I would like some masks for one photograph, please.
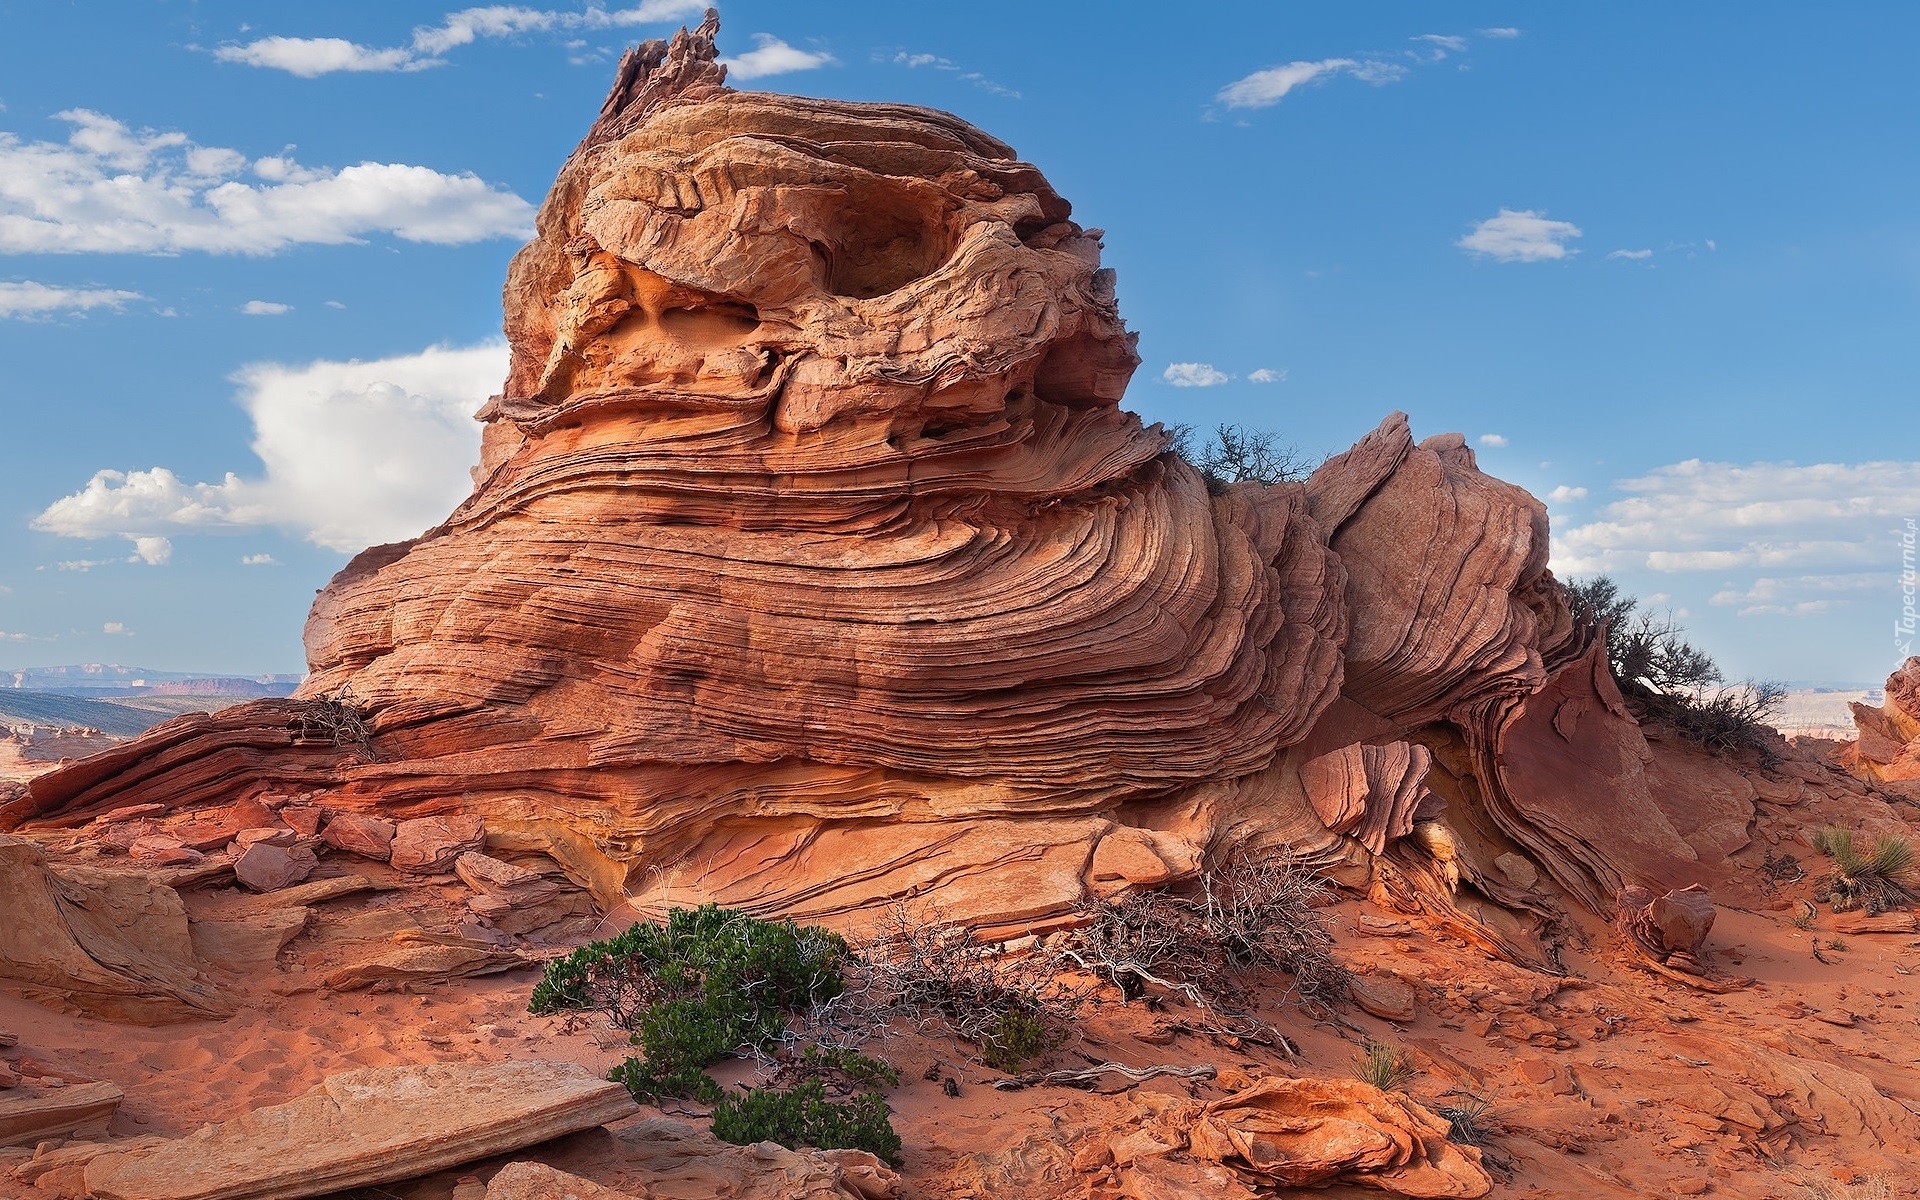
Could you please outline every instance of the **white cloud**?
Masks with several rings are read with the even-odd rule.
[[[114,559],[80,559],[61,561],[55,564],[57,570],[64,572],[86,573],[97,567],[115,564],[124,560]]]
[[[1650,249],[1629,250],[1625,249],[1616,249],[1608,254],[1608,259],[1643,260],[1650,258],[1654,252]]]
[[[1211,364],[1194,362],[1175,362],[1164,369],[1162,379],[1176,387],[1211,387],[1229,382],[1232,377],[1215,369]]]
[[[993,94],[1015,99],[1021,98],[1021,93],[991,80],[979,72],[964,71],[950,59],[935,54],[902,50],[894,53],[890,60],[876,54],[874,61],[888,61],[912,69],[931,67],[936,70],[955,73],[962,79]]]
[[[251,172],[261,183],[242,182],[250,161],[236,150],[198,146],[179,132],[138,131],[100,113],[77,109],[55,114],[74,128],[66,143],[30,142],[0,131],[0,253],[273,253],[293,244],[351,244],[372,233],[389,233],[408,241],[459,244],[499,237],[527,237],[534,207],[510,191],[497,190],[473,174],[450,175],[422,166],[365,162],[341,169],[307,168],[279,155],[251,162]]]
[[[1509,445],[1509,440],[1506,436],[1496,433],[1487,433],[1479,436],[1478,441],[1481,446],[1492,448],[1503,448]]]
[[[737,56],[724,56],[717,60],[728,68],[729,80],[743,81],[780,74],[813,69],[832,64],[836,61],[827,53],[800,50],[771,35],[760,33],[753,35],[757,48]]]
[[[128,630],[123,622],[112,621],[104,623],[102,632],[107,635],[126,636],[133,636],[132,632]]]
[[[240,559],[241,565],[254,566],[267,566],[278,565],[277,560],[270,553],[246,554]]]
[[[1281,369],[1259,368],[1249,373],[1247,377],[1249,382],[1261,384],[1285,382],[1288,377],[1288,369]]]
[[[1481,36],[1494,39],[1511,39],[1521,36],[1521,30],[1514,27],[1493,27],[1479,29],[1475,31]]]
[[[1898,571],[1900,557],[1896,534],[1909,516],[1920,516],[1920,462],[1881,461],[1855,464],[1713,463],[1693,459],[1615,484],[1625,498],[1606,504],[1593,522],[1573,527],[1554,539],[1554,569],[1561,574],[1644,569],[1662,572],[1766,572],[1766,578],[1783,579],[1782,569],[1802,572],[1801,577],[1877,574],[1883,581]]]
[[[344,309],[348,306],[344,303],[336,300],[330,300],[324,302],[326,307],[334,309]]]
[[[416,354],[374,361],[320,361],[298,366],[267,363],[246,367],[234,377],[254,427],[253,450],[266,466],[262,478],[244,478],[230,471],[219,483],[187,483],[166,468],[98,472],[82,490],[56,501],[33,520],[33,528],[65,536],[92,538],[115,536],[162,541],[170,534],[284,528],[331,549],[354,552],[367,545],[412,537],[443,520],[472,487],[466,469],[477,457],[479,430],[470,415],[504,378],[508,353],[503,342],[467,348],[434,347]]]
[[[1348,58],[1331,58],[1314,61],[1297,61],[1255,72],[1222,88],[1215,97],[1229,108],[1265,108],[1277,103],[1295,88],[1325,81],[1343,73],[1376,85],[1392,82],[1405,75],[1405,67],[1375,60],[1364,61]]]
[[[439,25],[415,27],[407,46],[376,48],[335,37],[304,38],[277,36],[219,46],[212,53],[221,61],[285,71],[307,79],[335,72],[377,72],[416,71],[443,65],[446,52],[484,38],[504,38],[526,34],[589,29],[607,29],[662,22],[701,13],[706,0],[645,0],[634,8],[610,11],[595,5],[578,12],[542,10],[506,5],[475,7],[448,14]]]
[[[1425,34],[1414,36],[1408,40],[1425,43],[1434,49],[1438,57],[1444,57],[1446,51],[1461,52],[1467,48],[1468,43],[1465,37],[1454,35]]]
[[[299,38],[276,36],[259,39],[244,45],[232,44],[220,46],[213,53],[218,60],[280,70],[307,78],[335,72],[380,72],[417,69],[439,64],[417,60],[410,50],[402,48],[377,50],[340,38]]]
[[[1569,251],[1564,244],[1568,240],[1582,236],[1582,231],[1571,223],[1546,219],[1544,213],[1528,210],[1513,210],[1502,208],[1496,216],[1479,222],[1470,233],[1454,244],[1468,251],[1489,256],[1500,262],[1530,262],[1560,260],[1577,251]]]
[[[243,305],[241,311],[247,315],[282,315],[292,310],[292,306],[284,303],[257,300],[250,300]]]
[[[1558,485],[1548,493],[1548,500],[1555,503],[1565,503],[1571,501],[1585,499],[1589,494],[1588,489],[1584,487],[1564,485]]]
[[[1714,239],[1706,239],[1705,244],[1710,251],[1717,251],[1717,245]]]
[[[165,565],[171,558],[173,547],[169,538],[162,536],[138,536],[133,538],[134,555],[127,560],[130,562],[137,561],[156,566]]]
[[[147,298],[139,293],[122,290],[60,287],[29,281],[0,282],[0,318],[19,317],[42,317],[57,313],[77,314],[98,308],[120,311],[126,303]]]
[[[1717,606],[1736,606],[1738,616],[1804,616],[1819,615],[1849,606],[1850,594],[1892,588],[1882,573],[1867,572],[1855,574],[1811,574],[1788,577],[1758,577],[1743,587],[1728,587],[1712,595],[1709,602]]]

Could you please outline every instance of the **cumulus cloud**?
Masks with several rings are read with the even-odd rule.
[[[1263,108],[1273,106],[1296,88],[1325,81],[1343,74],[1377,85],[1395,81],[1406,75],[1405,67],[1377,60],[1358,60],[1350,58],[1331,58],[1315,61],[1297,61],[1255,72],[1220,89],[1215,98],[1230,108]]]
[[[1260,384],[1283,382],[1287,381],[1288,373],[1287,369],[1281,369],[1259,368],[1249,373],[1247,377],[1249,382]]]
[[[729,79],[743,81],[780,74],[813,69],[832,64],[836,61],[827,53],[801,50],[769,34],[753,34],[757,48],[737,56],[723,56],[718,61],[727,67]]]
[[[165,466],[133,471],[100,470],[81,490],[52,503],[32,521],[34,528],[68,537],[133,539],[136,558],[170,552],[169,535],[281,528],[340,552],[411,537],[441,521],[471,488],[466,468],[477,458],[479,429],[470,416],[505,376],[507,348],[499,342],[466,348],[436,346],[416,354],[374,361],[320,361],[302,365],[259,363],[239,371],[240,402],[254,423],[253,449],[264,465],[264,475],[248,479],[229,471],[220,482],[187,483]]]
[[[128,302],[146,299],[141,293],[111,289],[62,287],[29,281],[0,282],[0,319],[45,317],[57,314],[82,314],[96,308],[119,312]]]
[[[128,630],[123,622],[112,621],[104,623],[102,632],[107,635],[124,636],[133,636],[132,631]]]
[[[1650,258],[1654,252],[1650,249],[1629,250],[1625,249],[1616,249],[1608,254],[1608,259],[1643,260]]]
[[[132,539],[134,554],[127,561],[138,561],[155,566],[165,565],[170,561],[173,549],[170,539],[163,536],[137,536]]]
[[[388,233],[408,241],[451,244],[530,235],[534,207],[512,192],[496,189],[471,173],[454,175],[421,166],[365,162],[341,169],[305,167],[282,155],[251,160],[237,150],[196,145],[184,133],[137,130],[98,112],[74,108],[55,115],[73,128],[66,143],[28,141],[0,131],[0,253],[273,253],[292,245],[355,243],[374,233]]]
[[[1557,503],[1565,503],[1571,501],[1585,499],[1589,494],[1588,489],[1580,486],[1558,485],[1548,493],[1548,500]]]
[[[1509,445],[1509,440],[1506,436],[1496,433],[1487,433],[1479,436],[1478,441],[1481,446],[1492,448],[1503,448]]]
[[[267,566],[278,565],[277,560],[269,553],[246,554],[240,559],[241,565],[254,566]]]
[[[250,300],[243,305],[241,311],[247,315],[282,315],[292,310],[292,306],[284,303],[257,300]]]
[[[1712,603],[1736,607],[1741,615],[1814,615],[1845,606],[1851,593],[1894,588],[1900,563],[1898,534],[1910,516],[1920,515],[1920,462],[1881,461],[1854,464],[1714,463],[1693,459],[1614,485],[1625,496],[1604,506],[1593,521],[1568,529],[1553,542],[1553,567],[1560,574],[1641,570],[1669,573],[1709,572],[1721,577]]]
[[[334,72],[379,72],[416,71],[443,65],[445,53],[483,38],[502,38],[537,33],[615,29],[697,15],[703,10],[706,0],[645,0],[634,8],[610,11],[594,5],[582,11],[542,10],[505,5],[469,8],[448,14],[439,25],[416,26],[407,45],[385,48],[370,47],[337,37],[266,37],[243,43],[226,43],[212,51],[220,61],[284,71],[307,79]]]
[[[1501,208],[1496,216],[1479,222],[1470,233],[1454,243],[1462,249],[1491,257],[1500,262],[1533,262],[1561,260],[1578,251],[1568,250],[1565,242],[1583,236],[1582,231],[1570,222],[1547,219],[1543,212]]]
[[[1232,377],[1215,369],[1211,364],[1195,362],[1175,362],[1166,367],[1161,378],[1176,387],[1211,387],[1229,382]]]

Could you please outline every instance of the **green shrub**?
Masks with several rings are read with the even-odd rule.
[[[851,950],[838,935],[817,928],[765,921],[711,904],[695,910],[673,909],[664,925],[636,924],[615,938],[590,944],[549,965],[528,1006],[533,1014],[605,1012],[642,1051],[612,1073],[637,1096],[688,1095],[711,1099],[717,1090],[701,1069],[738,1048],[767,1046],[786,1033],[788,1013],[834,998],[845,987],[841,972]]]
[[[1911,845],[1905,838],[1887,835],[1876,836],[1871,852],[1862,852],[1851,829],[1830,825],[1812,835],[1814,847],[1832,860],[1833,870],[1816,882],[1815,897],[1829,901],[1836,912],[1863,908],[1870,916],[1912,904],[1916,894],[1906,885],[1915,861]]]
[[[1045,1054],[1060,1045],[1064,1036],[1052,1030],[1039,1014],[1020,1007],[1011,1007],[1000,1013],[989,1027],[982,1043],[982,1058],[986,1064],[996,1070],[1012,1073],[1027,1061]]]
[[[790,1149],[805,1145],[821,1149],[853,1149],[867,1151],[897,1167],[902,1164],[902,1141],[890,1124],[891,1108],[877,1092],[862,1091],[844,1100],[831,1099],[821,1078],[808,1078],[786,1091],[760,1087],[739,1096],[730,1095],[721,1099],[713,1109],[713,1134],[728,1142],[747,1145],[770,1140]]]

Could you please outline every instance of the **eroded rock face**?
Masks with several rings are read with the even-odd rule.
[[[1900,783],[1920,779],[1920,656],[1908,658],[1886,681],[1884,703],[1877,709],[1856,702],[1851,706],[1857,731],[1857,739],[1845,754],[1846,765],[1858,776],[1872,781]]]
[[[1524,851],[1598,912],[1630,881],[1682,887],[1699,857],[1734,840],[1737,811],[1703,832],[1668,819],[1624,862],[1593,846],[1595,801],[1631,775],[1634,822],[1657,809],[1624,714],[1591,715],[1592,629],[1577,628],[1549,571],[1546,509],[1522,490],[1484,475],[1458,434],[1416,441],[1400,413],[1302,483],[1214,489],[1118,403],[1137,360],[1099,243],[1034,166],[960,119],[926,109],[733,92],[725,87],[709,25],[628,55],[600,119],[561,171],[505,290],[511,374],[489,405],[475,493],[438,529],[358,555],[317,600],[305,631],[312,674],[299,696],[169,722],[138,741],[44,777],[0,809],[0,823],[65,823],[133,802],[179,810],[251,793],[311,794],[330,844],[435,872],[482,845],[456,838],[422,860],[383,821],[483,821],[487,836],[540,845],[603,904],[648,912],[701,899],[827,921],[923,893],[954,918],[1011,930],[1063,917],[1082,897],[1179,880],[1231,845],[1289,849],[1441,913],[1463,885],[1529,912]],[[348,690],[372,714],[370,754],[298,738],[304,709]],[[1450,746],[1447,795],[1428,787],[1429,765]]]

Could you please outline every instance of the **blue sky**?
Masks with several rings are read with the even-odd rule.
[[[1562,574],[1601,570],[1668,606],[1733,675],[1875,682],[1902,658],[1902,529],[1920,510],[1920,463],[1909,428],[1920,393],[1920,78],[1909,67],[1920,11],[1910,4],[1211,4],[1204,8],[979,0],[963,5],[735,0],[721,7],[737,87],[930,105],[956,112],[1019,148],[1099,228],[1144,359],[1126,402],[1151,420],[1267,426],[1312,454],[1343,448],[1397,407],[1425,434],[1464,431],[1487,469],[1549,499]],[[466,418],[503,375],[498,291],[555,169],[595,115],[621,48],[699,17],[678,0],[466,10],[435,3],[261,5],[154,0],[111,6],[0,1],[0,669],[81,660],[245,673],[300,669],[299,629],[312,595],[358,545],[418,534],[461,498],[478,433]]]

